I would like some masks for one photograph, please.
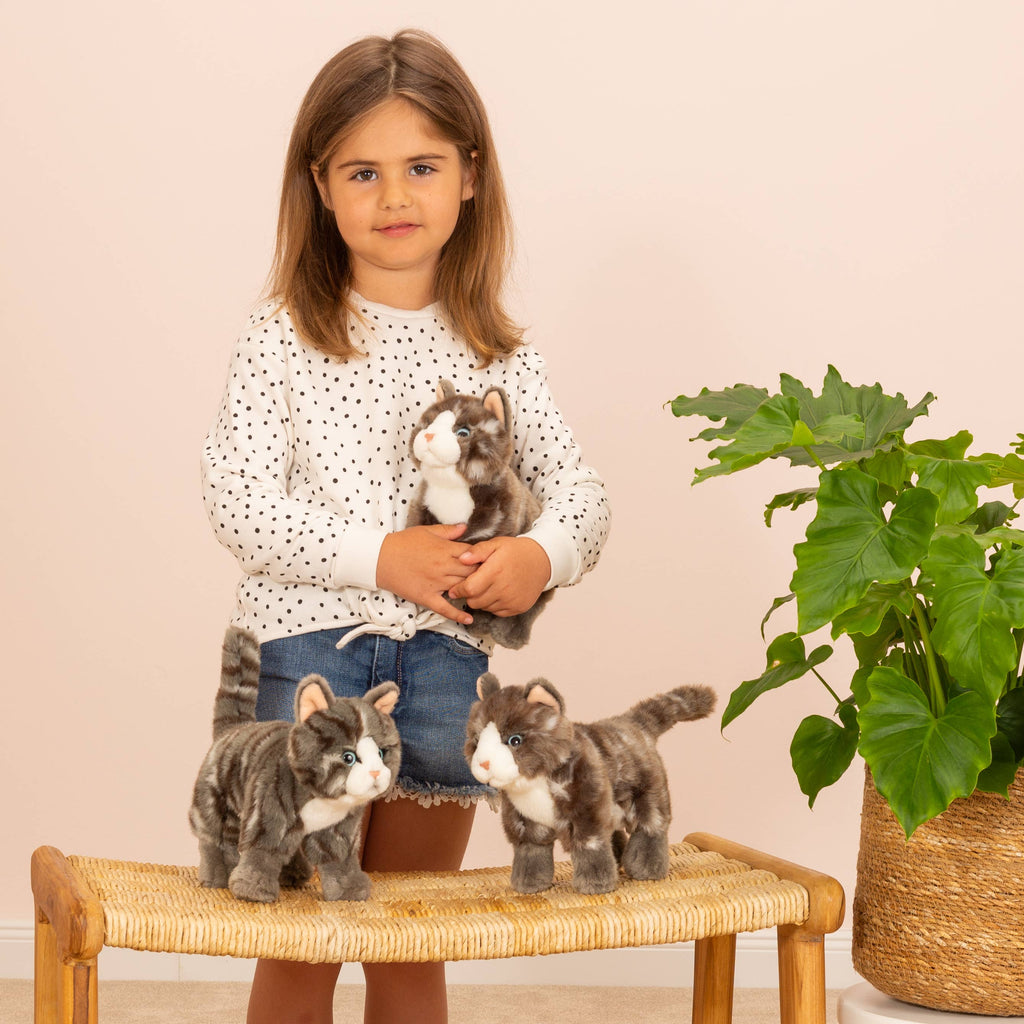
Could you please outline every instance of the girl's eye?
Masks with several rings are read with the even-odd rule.
[[[342,763],[349,767],[355,764],[357,760],[356,754],[352,751],[345,751],[342,756]]]
[[[352,180],[360,182],[368,182],[373,180],[376,176],[376,172],[371,169],[364,169],[358,171],[352,176]]]
[[[507,745],[514,748],[520,746],[523,742],[523,737],[519,734],[513,734],[507,738]]]
[[[420,164],[412,166],[411,173],[414,176],[424,176],[433,173],[433,168],[428,165]]]
[[[459,427],[455,432],[455,436],[463,438],[469,437],[471,432],[468,427]]]

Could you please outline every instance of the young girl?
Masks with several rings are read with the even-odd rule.
[[[407,30],[390,39],[366,38],[338,53],[318,74],[299,109],[286,161],[271,289],[273,299],[255,310],[234,351],[223,403],[204,450],[204,498],[215,533],[243,567],[233,622],[253,630],[262,642],[258,716],[291,720],[295,684],[310,671],[324,674],[339,695],[360,695],[380,680],[397,680],[402,694],[394,716],[404,744],[398,799],[373,805],[365,827],[363,865],[368,870],[451,870],[461,866],[477,801],[485,794],[463,761],[464,731],[478,676],[487,668],[488,644],[467,633],[474,608],[511,616],[530,608],[545,589],[574,583],[595,564],[608,530],[604,485],[582,458],[549,393],[543,363],[502,308],[501,294],[509,253],[509,213],[486,116],[477,93],[452,55],[429,35]],[[443,376],[464,393],[482,394],[489,385],[503,386],[512,402],[517,471],[539,497],[544,511],[528,534],[468,545],[458,541],[465,525],[405,528],[406,511],[419,480],[408,450],[410,432]],[[330,1023],[338,966],[260,961],[250,997],[248,1024]],[[444,964],[365,965],[367,1024],[443,1024],[447,1019]],[[458,610],[448,598],[464,598],[468,611]]]

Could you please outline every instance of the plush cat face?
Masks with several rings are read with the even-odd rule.
[[[400,743],[397,730],[390,716],[398,697],[398,687],[393,683],[384,683],[368,692],[364,699],[335,698],[325,680],[315,675],[302,680],[296,698],[296,724],[289,735],[288,756],[294,774],[321,798],[329,800],[345,799],[355,803],[369,802],[386,792],[393,783],[400,759]]]
[[[538,679],[524,686],[501,687],[494,675],[486,672],[478,681],[479,702],[472,707],[468,724],[465,754],[473,775],[479,781],[500,790],[524,787],[531,780],[548,776],[571,755],[574,725],[564,716],[564,702],[556,689],[544,680]]]
[[[438,401],[426,410],[414,430],[411,441],[411,452],[425,472],[453,467],[470,483],[484,483],[494,478],[511,459],[512,441],[506,426],[510,418],[508,398],[501,388],[490,388],[482,398],[456,394],[450,381],[442,381],[437,392]]]

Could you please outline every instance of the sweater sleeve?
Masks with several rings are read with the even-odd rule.
[[[526,535],[537,541],[548,555],[552,569],[548,588],[576,584],[597,562],[610,528],[610,509],[603,482],[595,470],[585,463],[582,453],[549,392],[545,363],[531,347],[523,350],[517,371],[519,378],[508,390],[512,399],[517,472],[541,501],[542,513]]]
[[[224,397],[202,452],[203,501],[216,537],[234,555],[247,575],[265,575],[283,583],[310,583],[333,588],[352,585],[375,590],[377,557],[387,531],[348,520],[327,503],[289,494],[289,474],[292,468],[294,431],[289,404],[288,367],[283,353],[264,341],[258,343],[243,335],[233,352]]]

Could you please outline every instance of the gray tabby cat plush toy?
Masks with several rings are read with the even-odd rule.
[[[461,542],[473,543],[499,536],[517,536],[529,530],[540,513],[540,503],[510,467],[513,450],[510,403],[502,387],[491,387],[481,398],[456,393],[451,381],[442,380],[437,389],[437,401],[424,412],[411,435],[411,451],[423,478],[409,512],[408,526],[467,523]],[[502,617],[470,608],[474,621],[467,629],[474,636],[489,637],[499,645],[517,650],[528,642],[533,623],[554,592],[545,590],[531,609],[516,616]]]
[[[370,890],[369,878],[359,867],[360,828],[365,805],[388,792],[397,776],[400,759],[400,737],[389,715],[400,693],[394,682],[381,683],[362,698],[335,698],[323,677],[308,675],[297,687],[295,725],[280,721],[256,723],[255,710],[259,670],[259,646],[253,634],[231,626],[224,639],[221,680],[214,707],[214,741],[198,772],[189,818],[200,849],[199,880],[204,887],[229,888],[238,899],[268,903],[278,898],[280,885],[297,886],[310,879],[315,864],[326,900],[366,900]]]
[[[503,828],[513,848],[512,889],[531,894],[552,886],[555,839],[559,839],[571,856],[573,888],[584,893],[603,893],[617,888],[620,862],[626,876],[636,879],[662,879],[669,870],[668,831],[671,813],[667,775],[654,741],[677,722],[705,718],[713,709],[716,695],[706,686],[686,686],[643,700],[623,714],[591,724],[574,723],[565,718],[563,698],[549,682],[539,678],[524,686],[503,686],[488,672],[478,679],[479,702],[473,705],[467,728],[466,757],[475,779],[500,790]]]

